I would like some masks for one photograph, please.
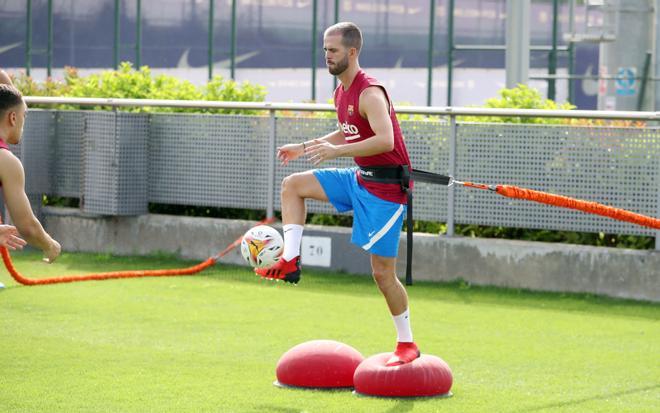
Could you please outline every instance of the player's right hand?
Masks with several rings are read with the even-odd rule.
[[[296,143],[294,144],[288,144],[278,148],[277,151],[277,156],[283,166],[287,166],[288,162],[296,159],[303,155],[304,155],[304,145],[301,143]]]

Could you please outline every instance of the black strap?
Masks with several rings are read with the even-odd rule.
[[[453,182],[451,177],[430,172],[414,169],[410,170],[408,165],[389,165],[387,166],[378,166],[360,167],[358,171],[360,175],[365,181],[372,182],[392,184],[400,184],[402,190],[407,196],[407,215],[406,222],[407,226],[406,261],[406,285],[413,285],[412,272],[413,234],[413,192],[410,186],[410,180],[448,186]]]
[[[403,175],[404,171],[409,173],[409,179],[413,181],[423,182],[448,186],[451,182],[452,178],[448,176],[416,169],[414,169],[410,172],[406,164],[399,166],[378,166],[360,167],[358,171],[361,177],[366,181],[376,182],[381,183],[398,184],[402,183]]]
[[[403,168],[402,181],[402,188],[407,196],[407,225],[406,234],[407,238],[406,247],[407,248],[406,255],[406,285],[413,285],[412,274],[413,241],[413,192],[410,186],[410,174],[408,168]]]
[[[417,169],[413,169],[411,177],[413,181],[423,182],[442,185],[449,186],[452,180],[451,176],[442,175]]]
[[[403,171],[409,172],[407,166],[404,165],[400,166],[380,166],[360,167],[358,171],[361,177],[366,181],[388,184],[402,184],[403,175],[402,177]]]

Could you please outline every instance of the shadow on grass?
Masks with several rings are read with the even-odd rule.
[[[64,269],[72,272],[58,275],[75,275],[89,273],[128,270],[146,270],[168,268],[183,268],[197,264],[199,261],[182,260],[171,254],[156,254],[148,256],[118,256],[110,254],[72,253],[64,253],[52,264],[41,264],[42,255],[37,252],[30,251],[26,252],[12,253],[12,257],[15,262],[18,271],[21,272],[21,267],[28,263],[32,265],[39,264],[45,274],[55,269]],[[40,274],[25,273],[25,277],[40,277]]]
[[[390,408],[384,411],[384,413],[403,413],[408,412],[413,410],[415,406],[415,400],[420,400],[425,398],[400,399],[386,397],[382,398],[378,397],[377,399],[388,400],[395,400],[396,404]],[[299,413],[305,409],[285,407],[272,405],[260,405],[259,407],[263,409],[262,411],[267,412],[295,413]]]
[[[273,405],[259,405],[261,406],[257,406],[264,412],[286,413],[299,413],[303,411],[304,411],[304,409],[288,407],[285,407]]]
[[[656,320],[660,320],[660,303],[620,299],[590,294],[545,292],[497,287],[475,286],[460,280],[449,282],[417,282],[412,286],[406,287],[411,300],[420,300],[479,305],[493,305],[505,307],[526,308],[572,312],[598,313],[610,316],[637,317]],[[296,286],[284,283],[278,283],[274,286],[281,288],[297,288],[301,291],[309,291],[360,296],[367,294],[379,294],[376,285],[369,275],[356,275],[315,270],[304,270],[301,282]],[[233,281],[255,284],[255,279],[251,270],[244,267],[225,264],[209,269],[208,277],[221,279],[229,273]]]
[[[409,400],[399,400],[395,406],[394,406],[385,412],[388,413],[400,413],[412,411],[414,407],[414,402]]]
[[[660,304],[656,303],[611,298],[589,294],[543,292],[495,287],[475,286],[461,280],[450,282],[418,282],[407,288],[412,300],[423,300],[447,303],[457,302],[462,304],[491,305],[510,307],[520,307],[571,312],[585,312],[660,320]],[[273,283],[259,280],[248,267],[221,263],[198,274],[207,281],[234,282],[278,288],[295,288],[301,292],[309,291],[334,294],[342,294],[354,296],[379,295],[377,288],[369,275],[364,276],[315,270],[305,270],[300,284],[296,286],[284,283]],[[185,268],[200,262],[181,260],[170,254],[157,254],[145,257],[120,257],[107,254],[66,253],[52,266],[44,266],[44,274],[24,274],[29,278],[40,278],[51,276],[57,270],[58,275],[78,275],[95,272],[175,268]],[[24,262],[33,261],[38,262],[42,256],[35,252],[16,254],[18,271]]]
[[[656,384],[654,385],[635,388],[618,392],[595,395],[595,396],[546,404],[514,411],[517,413],[523,413],[540,411],[545,410],[553,410],[575,406],[584,403],[604,399],[610,399],[616,397],[631,395],[651,390],[660,389],[660,384]]]

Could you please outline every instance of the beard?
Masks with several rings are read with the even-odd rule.
[[[344,56],[346,57],[340,61],[335,63],[334,67],[327,67],[331,75],[337,76],[344,72],[348,67],[349,62],[348,61],[348,56]]]

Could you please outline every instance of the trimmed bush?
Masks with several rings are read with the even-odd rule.
[[[110,70],[82,77],[75,68],[67,67],[62,81],[50,78],[40,84],[22,73],[14,79],[16,86],[26,96],[55,96],[68,97],[152,99],[179,100],[236,101],[264,101],[266,93],[265,87],[248,82],[238,83],[232,80],[225,79],[221,76],[215,76],[201,88],[186,80],[181,80],[173,76],[163,74],[154,76],[147,65],[135,70],[130,63],[124,61],[117,70]],[[118,110],[133,112],[179,112],[241,114],[254,114],[258,111],[221,109],[170,108],[164,107],[153,108],[147,107],[119,107]],[[56,109],[84,109],[80,106],[63,105],[56,105]],[[109,110],[109,107],[95,107],[96,110]],[[35,107],[54,107],[51,105],[35,105]]]

